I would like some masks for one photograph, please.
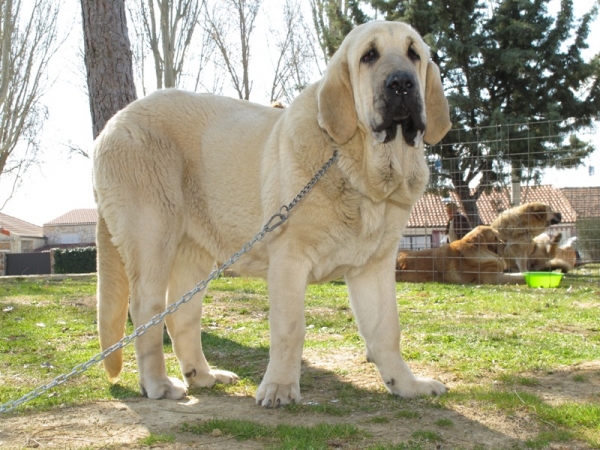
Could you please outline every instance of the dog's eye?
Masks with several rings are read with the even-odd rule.
[[[364,63],[371,63],[375,61],[379,56],[379,54],[376,49],[372,48],[371,47],[361,58],[361,62]]]
[[[408,48],[408,57],[413,61],[419,61],[420,59],[420,55],[416,52],[412,46]]]

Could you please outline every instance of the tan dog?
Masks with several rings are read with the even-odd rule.
[[[529,270],[534,271],[550,271],[559,270],[564,273],[570,272],[574,268],[576,260],[576,253],[572,248],[568,247],[560,248],[559,244],[562,238],[561,232],[552,237],[545,233],[542,233],[534,238],[534,252],[530,255],[529,266]]]
[[[447,388],[436,380],[414,377],[401,355],[394,269],[397,245],[411,211],[427,185],[428,173],[422,142],[437,143],[451,127],[438,68],[430,59],[428,47],[410,26],[395,22],[372,22],[353,29],[332,58],[323,79],[303,91],[285,110],[212,95],[163,90],[133,103],[113,117],[95,143],[94,176],[98,210],[98,310],[100,342],[103,350],[123,337],[128,303],[134,325],[139,327],[208,276],[216,261],[225,261],[243,247],[283,205],[287,206],[337,149],[338,160],[291,213],[287,221],[241,257],[232,269],[239,273],[267,278],[270,304],[271,347],[268,368],[256,393],[256,403],[270,407],[300,400],[301,353],[305,334],[304,300],[306,285],[345,277],[353,310],[366,345],[368,359],[376,364],[389,392],[406,397],[444,393]],[[165,319],[185,382],[167,376],[162,347],[162,327],[153,327],[135,341],[141,391],[150,398],[182,398],[189,387],[211,386],[216,382],[235,383],[236,374],[208,367],[200,343],[201,298],[195,298]],[[120,350],[103,361],[110,379],[117,377],[123,365]]]
[[[519,272],[525,272],[529,270],[529,259],[534,250],[535,244],[533,238],[544,232],[546,228],[561,221],[561,214],[552,210],[551,206],[538,202],[531,202],[504,211],[491,223],[491,227],[498,230],[500,237],[506,244],[500,248],[500,254],[505,260],[509,269],[517,268]]]
[[[577,251],[570,245],[565,245],[558,248],[556,254],[555,258],[551,262],[551,267],[554,266],[561,269],[564,272],[569,272],[571,271],[580,264],[578,257]]]
[[[498,232],[489,226],[478,226],[461,239],[440,247],[418,251],[401,251],[398,255],[396,265],[396,281],[425,282],[440,282],[460,284],[504,284],[508,283],[519,284],[525,283],[523,277],[503,273],[506,267],[504,260],[498,254],[498,250],[502,243],[499,238]]]

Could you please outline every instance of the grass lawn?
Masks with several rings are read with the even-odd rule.
[[[363,346],[349,307],[344,283],[337,282],[309,287],[306,299],[307,332],[301,385],[304,401],[277,411],[277,424],[265,424],[249,415],[241,419],[223,415],[198,423],[188,422],[184,416],[176,428],[161,434],[151,431],[147,437],[134,443],[140,446],[176,446],[180,435],[218,438],[224,436],[272,448],[372,448],[376,449],[477,448],[600,448],[600,288],[597,277],[589,279],[584,275],[567,275],[560,288],[542,290],[519,286],[462,286],[398,283],[397,291],[404,357],[415,372],[435,377],[451,386],[451,392],[443,397],[406,400],[388,396],[372,365],[364,361]],[[96,329],[95,280],[34,281],[24,280],[0,283],[0,403],[15,400],[99,353]],[[213,282],[204,301],[203,344],[209,364],[238,373],[239,384],[191,392],[194,397],[232,401],[253,395],[268,363],[268,306],[266,286],[262,280],[224,277]],[[19,421],[40,413],[109,401],[139,398],[134,352],[131,345],[124,350],[125,368],[117,385],[108,383],[100,364],[1,417]],[[506,446],[488,447],[476,439],[464,440],[463,418],[507,437]],[[181,376],[167,336],[164,344],[170,376]],[[373,430],[388,430],[400,422],[409,432],[408,437],[383,437]],[[516,437],[511,427],[520,427],[523,433]],[[0,447],[4,438],[0,423]]]

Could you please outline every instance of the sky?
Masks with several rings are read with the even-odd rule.
[[[95,208],[93,193],[91,160],[80,155],[70,154],[67,150],[69,142],[89,151],[92,146],[92,130],[88,99],[85,89],[85,77],[81,55],[82,44],[79,2],[66,2],[67,7],[61,14],[60,30],[64,33],[70,32],[66,41],[55,56],[50,67],[50,77],[55,81],[42,99],[48,108],[49,117],[44,127],[42,138],[43,153],[37,164],[29,170],[23,179],[20,187],[0,212],[40,226],[74,209]],[[551,184],[557,187],[570,187],[600,186],[600,130],[592,134],[581,136],[586,140],[592,141],[597,149],[581,168],[570,170],[548,170],[542,184]],[[586,56],[600,52],[600,26],[594,26],[589,41],[592,47]],[[0,206],[8,196],[7,187],[0,182]],[[576,15],[583,13],[584,2],[575,2]],[[595,175],[589,176],[589,166],[595,167]],[[266,55],[252,55],[258,59]],[[266,31],[257,29],[257,35]],[[595,24],[600,25],[598,18]]]

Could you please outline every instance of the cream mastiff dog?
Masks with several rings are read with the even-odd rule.
[[[299,382],[305,329],[304,298],[307,285],[345,277],[351,305],[367,348],[367,358],[376,364],[389,392],[406,397],[445,393],[446,387],[438,381],[414,376],[401,356],[395,278],[395,251],[412,208],[429,180],[422,142],[438,142],[451,126],[437,66],[431,62],[427,46],[411,27],[401,23],[372,22],[353,29],[332,59],[322,80],[305,89],[287,109],[272,108],[224,97],[165,89],[132,103],[110,120],[94,145],[94,176],[99,216],[97,234],[98,256],[98,322],[101,347],[105,349],[124,335],[128,304],[134,325],[139,327],[208,276],[217,261],[226,261],[249,241],[281,206],[289,203],[337,149],[338,160],[291,213],[289,219],[239,260],[232,268],[239,273],[268,279],[271,343],[269,365],[255,396],[258,404],[269,407],[300,400]],[[233,373],[209,367],[201,347],[202,298],[195,298],[165,320],[185,380],[167,377],[162,346],[162,327],[156,325],[135,341],[141,391],[146,397],[178,399],[186,396],[187,388],[212,386],[215,382],[234,383],[238,377]],[[119,350],[103,361],[111,380],[122,370],[122,355]]]

